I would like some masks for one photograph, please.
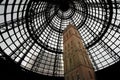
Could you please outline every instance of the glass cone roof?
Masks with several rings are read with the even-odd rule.
[[[62,33],[66,26],[70,23],[77,27],[78,30],[83,40],[83,42],[88,51],[89,56],[92,62],[95,69],[95,71],[100,70],[109,66],[119,61],[120,59],[120,1],[118,0],[1,0],[0,3],[0,52],[4,51],[11,59],[15,61],[16,64],[26,69],[40,74],[52,76],[58,76],[63,77],[64,75],[63,48],[63,38]],[[0,53],[1,57],[2,53]]]

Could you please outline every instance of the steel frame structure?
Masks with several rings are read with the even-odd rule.
[[[83,42],[88,51],[89,55],[90,58],[96,71],[100,70],[113,64],[119,61],[120,59],[120,1],[118,0],[66,0],[64,5],[64,2],[61,3],[60,0],[6,0],[1,0],[0,3],[0,45],[1,51],[0,56],[3,56],[2,52],[6,54],[9,57],[18,65],[26,69],[40,74],[52,76],[57,76],[62,77],[64,76],[63,53],[63,37],[62,33],[66,26],[70,23],[77,27],[78,30],[83,40]],[[66,7],[68,8],[64,9],[62,9]],[[63,7],[60,6],[63,5]]]

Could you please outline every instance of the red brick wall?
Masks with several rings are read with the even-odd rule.
[[[65,80],[79,80],[80,77],[80,80],[95,80],[94,71],[94,70],[91,63],[86,50],[82,42],[80,35],[77,30],[74,26],[70,24],[71,25],[67,25],[69,26],[64,30],[63,35],[64,51],[64,56],[63,54],[64,60],[64,66]]]

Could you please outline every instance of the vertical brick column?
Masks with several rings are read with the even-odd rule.
[[[65,80],[95,80],[94,70],[90,60],[88,56],[87,52],[84,46],[81,38],[79,33],[76,28],[76,27],[71,24],[70,23],[64,31],[63,34],[64,53],[63,55],[64,59],[64,70]]]

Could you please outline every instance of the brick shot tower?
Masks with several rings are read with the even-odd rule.
[[[93,67],[89,58],[86,50],[84,46],[81,38],[80,35],[77,30],[76,27],[71,24],[69,24],[65,30],[63,32],[63,39],[64,51],[63,55],[64,59],[63,57],[64,61],[64,70],[65,80],[95,80],[95,75]]]

